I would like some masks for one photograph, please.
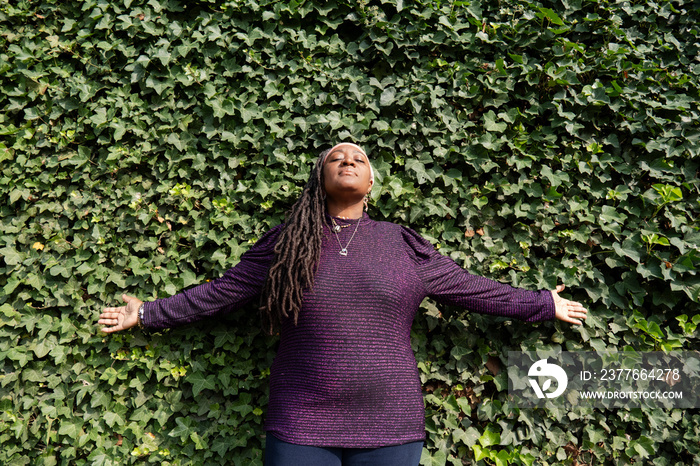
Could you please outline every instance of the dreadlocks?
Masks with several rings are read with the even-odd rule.
[[[281,231],[274,249],[274,257],[262,292],[260,310],[263,324],[269,333],[273,333],[274,329],[285,318],[292,315],[296,325],[301,307],[304,291],[310,289],[313,285],[321,250],[325,209],[323,191],[323,162],[328,151],[324,151],[319,157],[299,198],[287,213],[285,225]]]

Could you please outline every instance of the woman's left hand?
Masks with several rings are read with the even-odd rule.
[[[558,293],[564,290],[565,286],[563,285],[558,285],[555,291],[551,292],[554,300],[555,308],[555,317],[560,320],[577,325],[581,325],[583,320],[585,320],[587,316],[587,309],[580,303],[562,298]]]
[[[98,324],[104,325],[102,332],[107,333],[111,333],[128,329],[137,325],[138,321],[138,311],[143,302],[137,298],[128,296],[123,293],[122,298],[126,305],[114,308],[105,308],[99,316]]]

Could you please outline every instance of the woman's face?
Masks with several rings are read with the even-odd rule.
[[[326,158],[323,166],[324,186],[327,195],[330,199],[338,201],[349,201],[357,198],[362,199],[371,189],[372,184],[370,164],[365,154],[352,144],[340,144],[333,148]]]

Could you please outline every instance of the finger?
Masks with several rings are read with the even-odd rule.
[[[113,333],[118,331],[121,330],[121,326],[117,325],[117,326],[104,327],[100,330],[104,333]]]
[[[566,303],[566,308],[571,312],[582,312],[586,313],[588,311],[581,305],[580,305],[573,303]]]
[[[585,310],[586,308],[580,303],[575,301],[567,300],[563,300],[563,304],[564,304],[570,308],[573,309],[581,310]]]
[[[112,314],[108,315],[101,315],[98,321],[99,324],[114,325],[118,324],[121,316],[118,314]]]
[[[110,331],[113,331],[121,329],[121,325],[120,324],[116,324],[113,322],[104,322],[100,324],[104,327],[102,327],[103,332],[106,329],[113,329]]]
[[[125,309],[126,308],[106,308],[108,309],[104,309],[102,313],[100,314],[99,318],[116,318],[120,315],[124,313]]]
[[[125,308],[105,308],[102,313],[104,315],[108,315],[119,314]]]
[[[568,305],[567,308],[569,314],[586,315],[587,311],[583,306],[579,305]]]
[[[565,322],[576,325],[582,325],[582,321],[580,320],[581,318],[573,314],[569,313],[566,313],[562,320]]]

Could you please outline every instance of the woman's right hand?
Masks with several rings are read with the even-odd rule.
[[[558,293],[564,290],[565,286],[563,285],[558,285],[555,291],[551,291],[555,306],[555,317],[560,320],[576,325],[582,325],[583,321],[587,318],[587,310],[583,305],[578,302],[568,300],[560,297]]]
[[[138,311],[143,302],[137,298],[128,296],[125,294],[121,297],[127,305],[113,308],[104,308],[97,323],[105,326],[101,330],[106,333],[111,333],[127,329],[137,325],[138,319]]]

